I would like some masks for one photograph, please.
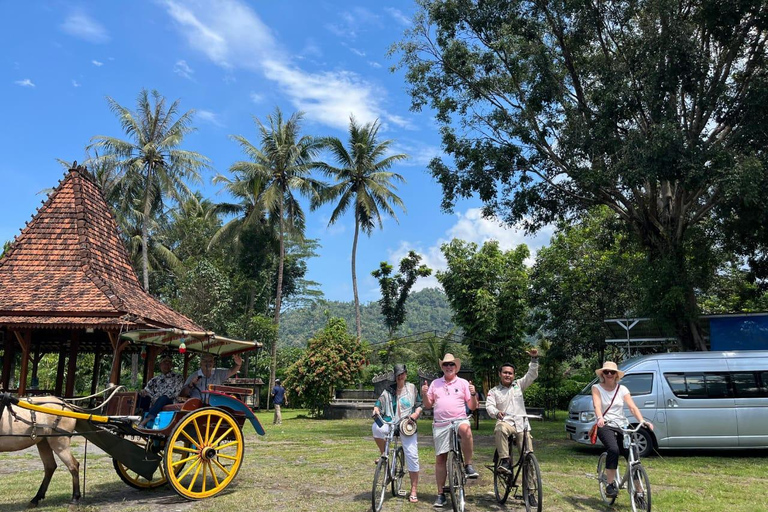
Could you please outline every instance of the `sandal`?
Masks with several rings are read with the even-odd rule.
[[[411,494],[410,496],[409,494],[408,501],[411,503],[416,503],[419,501],[416,495]]]

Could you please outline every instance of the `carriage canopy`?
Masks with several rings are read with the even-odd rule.
[[[252,341],[236,340],[217,335],[208,331],[193,331],[171,328],[164,329],[142,329],[125,332],[120,337],[134,343],[160,347],[178,349],[183,342],[187,351],[203,353],[209,353],[219,356],[225,356],[258,349],[262,347],[263,343]]]

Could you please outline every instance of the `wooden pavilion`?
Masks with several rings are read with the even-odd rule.
[[[14,241],[0,263],[0,350],[3,355],[0,388],[8,391],[18,350],[21,354],[17,393],[21,397],[29,392],[28,379],[29,363],[32,362],[32,378],[36,377],[38,364],[44,354],[59,354],[55,389],[50,391],[57,396],[71,397],[74,391],[78,353],[94,353],[95,359],[91,390],[95,392],[99,377],[99,360],[108,355],[112,360],[110,383],[119,383],[121,354],[141,349],[120,337],[127,330],[150,328],[174,328],[192,331],[204,330],[188,318],[176,312],[143,290],[130,262],[128,254],[119,236],[116,221],[100,190],[83,167],[70,170]],[[146,352],[145,379],[154,372],[154,362],[162,347],[149,347]]]

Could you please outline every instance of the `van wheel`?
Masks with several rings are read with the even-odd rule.
[[[633,434],[633,440],[637,445],[639,452],[640,458],[644,458],[651,455],[653,448],[653,440],[651,435],[646,428],[641,428],[639,431]]]

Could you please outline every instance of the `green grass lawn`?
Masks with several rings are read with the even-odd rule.
[[[270,413],[257,414],[267,430],[267,437],[257,436],[249,425],[246,429],[246,451],[242,468],[232,484],[220,496],[196,502],[183,501],[167,487],[151,491],[140,491],[127,487],[114,472],[110,458],[89,448],[86,481],[86,494],[79,511],[208,511],[225,512],[246,510],[255,512],[286,511],[364,512],[369,509],[371,485],[377,451],[370,435],[370,422],[366,420],[327,421],[307,419],[304,411],[285,410],[283,426],[272,426]],[[768,509],[768,468],[766,451],[722,452],[666,452],[644,459],[653,487],[653,510],[696,512],[754,512]],[[557,421],[533,422],[535,450],[543,472],[544,511],[567,511],[609,510],[600,499],[594,473],[599,450],[566,440],[563,425],[564,413],[559,413]],[[0,511],[21,511],[35,493],[42,477],[42,465],[34,452],[0,454],[0,480],[4,483],[0,496]],[[503,508],[494,501],[492,472],[484,467],[491,462],[493,451],[492,422],[486,420],[475,433],[476,466],[481,473],[480,480],[469,482],[467,510],[523,510],[521,503],[512,499]],[[418,504],[411,504],[402,499],[388,498],[384,511],[430,511],[435,496],[434,453],[430,443],[422,438],[420,453],[422,468]],[[61,463],[40,510],[66,510],[71,492],[71,478]],[[623,490],[612,510],[630,510],[627,494]],[[73,453],[83,463],[83,440],[76,437]],[[422,421],[419,426],[422,437],[431,434],[429,422]]]

